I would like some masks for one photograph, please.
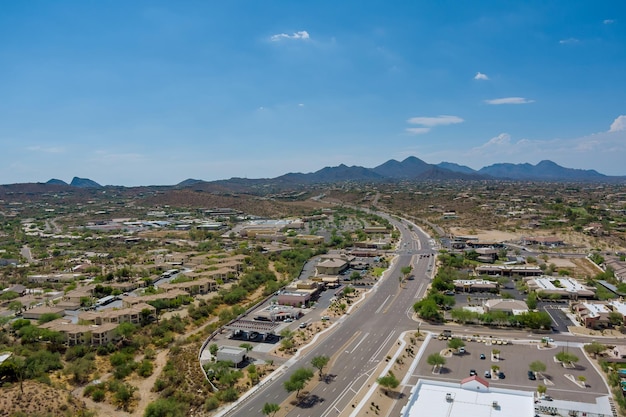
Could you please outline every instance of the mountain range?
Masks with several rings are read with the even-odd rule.
[[[234,178],[209,182],[197,179],[186,179],[173,187],[178,188],[193,188],[201,189],[203,184],[221,185],[225,188],[234,187],[244,187],[248,185],[271,184],[277,186],[294,186],[300,184],[317,184],[349,181],[362,182],[428,181],[437,180],[499,180],[522,181],[591,182],[619,182],[626,181],[626,176],[608,176],[592,170],[566,168],[546,159],[534,165],[527,163],[520,164],[498,163],[475,170],[469,167],[449,162],[442,162],[438,164],[429,164],[416,157],[412,156],[401,161],[391,160],[373,168],[341,165],[333,167],[326,167],[311,173],[288,173],[275,178],[257,179]],[[58,179],[51,179],[45,184],[66,185],[82,188],[102,188],[100,184],[90,179],[74,177],[70,184]]]

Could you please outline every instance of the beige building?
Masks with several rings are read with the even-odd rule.
[[[486,301],[483,305],[485,313],[497,311],[504,312],[515,315],[526,313],[528,312],[528,308],[525,302],[520,300],[508,299],[491,299]]]
[[[151,305],[144,303],[139,303],[130,307],[119,309],[111,309],[94,312],[87,312],[79,314],[79,320],[98,325],[108,323],[119,324],[127,322],[134,324],[140,324],[146,320],[151,320],[156,318],[156,309]]]
[[[105,323],[101,325],[88,325],[74,324],[63,319],[59,319],[44,324],[39,327],[59,332],[65,337],[66,343],[70,346],[82,344],[90,344],[94,346],[101,346],[117,340],[115,330],[118,324],[110,323]]]
[[[171,283],[165,283],[160,285],[159,288],[164,289],[166,292],[171,291],[176,289],[185,291],[191,295],[202,294],[206,294],[212,291],[217,291],[217,284],[215,280],[206,278],[201,278],[194,280],[185,282]]]

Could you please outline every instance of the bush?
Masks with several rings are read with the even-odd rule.
[[[210,411],[214,410],[218,408],[220,404],[219,400],[216,397],[212,396],[207,398],[204,404],[204,410],[206,411]]]
[[[137,370],[137,374],[142,377],[146,378],[153,374],[153,370],[154,368],[152,363],[148,360],[143,360],[139,365]]]
[[[183,417],[186,415],[185,411],[187,407],[185,405],[178,402],[173,399],[158,399],[147,406],[143,416],[146,417]]]
[[[104,390],[99,388],[95,390],[94,390],[91,397],[96,402],[102,402],[105,398],[106,394]]]

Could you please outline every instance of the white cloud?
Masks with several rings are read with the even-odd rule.
[[[475,80],[489,80],[489,78],[486,74],[479,72],[478,71],[474,77]]]
[[[616,21],[613,19],[605,19],[603,22],[603,24],[607,25],[610,24],[614,23]]]
[[[407,122],[411,124],[415,124],[430,127],[462,123],[464,120],[458,116],[444,115],[433,117],[414,117],[407,120]]]
[[[512,104],[525,104],[532,103],[535,101],[521,97],[507,97],[505,98],[501,98],[495,99],[485,100],[485,103],[493,105]]]
[[[610,127],[609,132],[625,131],[626,129],[626,115],[619,115],[613,122]]]
[[[44,147],[40,146],[36,145],[38,146],[30,146],[26,147],[26,150],[35,152],[52,153],[61,153],[65,151],[61,148],[55,147]]]
[[[509,145],[511,142],[511,136],[507,133],[502,133],[497,136],[492,138],[486,143],[483,146],[483,147],[495,145]]]
[[[574,37],[571,38],[563,39],[558,42],[561,44],[574,44],[579,42],[580,41],[576,38],[572,38]]]
[[[285,33],[276,34],[271,36],[270,39],[272,41],[280,41],[284,39],[305,40],[311,39],[310,38],[310,34],[306,31],[298,31],[290,35]]]
[[[421,127],[417,128],[406,128],[405,131],[411,134],[416,135],[428,133],[431,129],[427,127]]]

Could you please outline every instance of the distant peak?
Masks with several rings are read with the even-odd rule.
[[[92,180],[85,178],[74,177],[69,185],[81,188],[102,188],[102,186],[96,182]]]

